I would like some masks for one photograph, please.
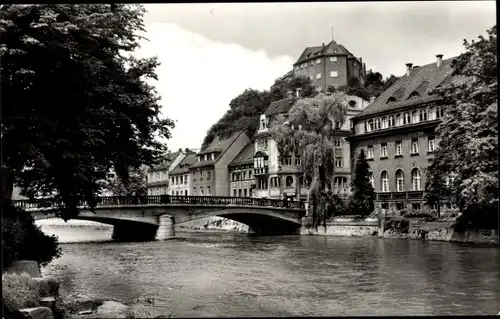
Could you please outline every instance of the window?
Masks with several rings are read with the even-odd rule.
[[[179,191],[176,191],[176,196],[178,196],[179,195]]]
[[[322,77],[322,73],[317,73],[316,75],[316,79],[321,79]]]
[[[376,130],[380,129],[381,125],[380,117],[379,119],[378,117],[375,121],[375,128]]]
[[[375,190],[375,181],[374,176],[372,172],[369,172],[368,176],[370,183]]]
[[[394,97],[390,97],[387,101],[387,103],[396,102],[396,99]]]
[[[402,124],[402,119],[401,114],[397,114],[396,117],[396,126],[401,126]]]
[[[433,152],[435,149],[435,138],[433,137],[428,137],[428,152]]]
[[[176,185],[179,184],[179,178],[177,175],[175,178],[175,183]]]
[[[284,161],[284,165],[286,166],[290,166],[292,165],[292,161],[291,156],[289,156],[285,158]]]
[[[398,156],[402,156],[402,141],[396,141],[395,146],[395,155]]]
[[[435,120],[437,118],[436,115],[436,108],[433,107],[429,109],[428,119],[431,120]]]
[[[238,197],[242,197],[242,189],[238,189]]]
[[[419,96],[418,92],[414,91],[410,94],[409,98],[418,97]]]
[[[211,176],[211,172],[209,169],[207,172],[207,180],[210,180]]]
[[[342,146],[342,140],[340,138],[336,138],[335,141],[335,147],[341,148]]]
[[[188,175],[185,175],[184,180],[184,184],[187,184],[188,182]]]
[[[337,57],[335,56],[331,57],[330,58],[330,62],[336,62],[337,61]]]
[[[397,204],[396,202],[396,209],[401,211],[402,210],[404,209],[404,204],[402,202],[398,202]]]
[[[180,184],[183,184],[183,176],[180,176]]]
[[[369,132],[374,130],[374,122],[373,120],[369,120],[368,122],[367,131]]]
[[[175,184],[175,179],[172,175],[171,180],[171,184]]]
[[[171,195],[175,195],[175,192],[173,191],[171,191]]]
[[[407,112],[405,113],[404,114],[404,119],[403,123],[404,125],[412,123],[411,122],[410,114]]]
[[[388,172],[384,170],[381,174],[381,184],[382,192],[389,192],[389,176]]]
[[[213,153],[211,153],[211,160],[214,160],[215,158],[215,154]]]
[[[235,189],[233,189],[233,197],[237,197],[237,190]]]
[[[287,176],[285,181],[286,187],[292,187],[293,183],[293,177],[291,176]]]
[[[411,153],[413,154],[417,154],[419,153],[418,140],[419,139],[412,139],[411,142]]]
[[[192,173],[192,180],[195,181],[196,181],[196,171]]]
[[[295,158],[295,164],[296,166],[300,166],[301,164],[301,159],[300,155],[296,155]]]
[[[188,190],[185,190],[185,194],[183,195],[188,196]]]
[[[421,174],[419,169],[418,168],[414,168],[411,173],[412,179],[412,187],[414,191],[418,191],[421,190]]]
[[[207,161],[208,159],[208,154],[205,154],[204,156],[204,160]]]
[[[192,195],[195,196],[196,194],[196,187],[193,187],[193,191]]]
[[[389,127],[392,127],[396,125],[395,117],[392,115],[390,116],[389,117]]]
[[[209,186],[207,186],[207,195],[209,196],[211,193],[211,187]]]
[[[155,176],[156,174],[155,178],[156,177],[157,182],[158,181],[160,180],[160,172],[156,172]]]
[[[247,178],[247,171],[243,171],[243,180],[246,180]]]
[[[246,187],[243,191],[244,195],[244,197],[247,197],[247,191]]]
[[[201,180],[205,179],[203,177],[204,173],[203,175],[203,170],[200,170],[200,180]]]
[[[412,114],[412,118],[411,122],[414,123],[418,123],[419,121],[418,113],[417,111],[413,111]]]
[[[200,195],[203,196],[204,196],[204,190],[202,185],[200,188]]]
[[[404,174],[402,169],[398,169],[396,172],[396,179],[397,191],[400,192],[404,191]]]
[[[335,167],[343,167],[343,161],[342,157],[335,157]]]
[[[381,144],[381,148],[380,157],[382,158],[386,158],[387,156],[387,143],[383,143]]]
[[[369,159],[373,159],[374,157],[374,149],[372,145],[369,145],[367,148],[367,158]]]
[[[382,209],[387,210],[389,209],[389,204],[387,203],[382,203],[381,206]]]
[[[427,119],[427,109],[423,108],[425,109],[421,109],[420,112],[420,121],[426,121]]]
[[[316,59],[316,64],[321,64],[322,60],[321,62],[321,59]]]
[[[265,119],[261,119],[260,128],[262,130],[266,129],[266,126]]]
[[[338,71],[330,71],[330,77],[333,78],[337,78],[338,76]]]
[[[420,203],[412,203],[412,209],[416,210],[420,210],[421,208]]]
[[[383,117],[382,120],[382,127],[383,129],[387,129],[389,125],[387,117]]]

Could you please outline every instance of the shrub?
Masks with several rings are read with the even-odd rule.
[[[2,235],[3,239],[2,262],[3,267],[9,266],[13,261],[20,260],[33,260],[38,261],[40,265],[44,266],[60,256],[60,249],[58,245],[57,237],[44,234],[40,228],[34,224],[34,220],[29,213],[12,205],[12,204],[5,201],[2,204]]]
[[[425,209],[419,210],[410,209],[409,211],[402,214],[402,217],[407,218],[425,218],[426,221],[433,221],[437,219],[437,212],[434,212],[429,209]]]
[[[471,205],[461,213],[463,214],[457,218],[457,222],[455,226],[455,230],[460,231],[468,229],[493,229],[498,230],[498,201],[493,203],[476,203]]]
[[[39,305],[39,287],[37,282],[31,278],[31,276],[26,273],[19,274],[14,273],[10,274],[6,274],[2,275],[2,290],[5,306],[10,312],[24,308],[35,307]]]

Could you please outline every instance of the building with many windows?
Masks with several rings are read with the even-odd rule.
[[[325,46],[324,42],[321,46],[307,47],[305,49],[293,66],[293,73],[295,77],[301,76],[310,78],[314,86],[320,91],[326,92],[329,86],[337,87],[349,84],[352,78],[357,79],[363,85],[366,75],[366,67],[361,58],[357,58],[342,45],[332,41]]]
[[[198,196],[229,196],[230,188],[228,165],[241,151],[251,141],[244,132],[234,132],[231,136],[225,137],[217,136],[207,147],[196,154],[196,161],[190,167],[191,180],[192,184],[191,194]]]
[[[165,164],[158,165],[148,170],[147,177],[147,189],[148,195],[159,195],[170,194],[169,185],[169,173],[189,154],[193,154],[195,152],[186,148],[187,149],[180,149],[176,152],[168,152],[165,157]]]
[[[451,82],[455,83],[464,81],[464,77],[452,76],[453,70],[451,66],[452,59],[442,60],[442,55],[437,55],[437,61],[433,63],[419,67],[412,67],[411,63],[407,64],[406,74],[397,81],[383,93],[361,113],[352,119],[355,134],[348,139],[351,144],[352,157],[353,161],[363,149],[369,162],[371,171],[370,179],[377,194],[376,208],[396,210],[420,209],[424,203],[425,169],[433,157],[433,152],[439,143],[434,132],[446,108],[438,103],[440,97],[428,94],[433,89]]]
[[[250,142],[243,149],[234,159],[228,166],[229,171],[230,185],[230,196],[237,197],[252,197],[253,193],[252,187],[255,183],[253,172],[254,143]]]
[[[192,152],[194,153],[189,154],[181,161],[179,163],[169,174],[170,180],[169,187],[169,191],[170,195],[182,195],[187,196],[191,195],[192,181],[192,177],[189,167],[196,162],[196,153]]]

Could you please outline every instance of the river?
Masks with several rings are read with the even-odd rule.
[[[60,280],[62,295],[68,297],[83,295],[92,298],[111,300],[143,307],[153,316],[161,314],[175,317],[282,316],[430,315],[490,315],[500,311],[500,259],[497,247],[483,247],[443,242],[430,242],[381,239],[369,237],[321,237],[309,236],[253,237],[229,233],[177,233],[178,239],[161,242],[119,243],[109,241],[111,229],[107,228],[42,226],[43,231],[59,235],[63,255],[42,269],[43,275],[52,275]],[[145,302],[146,297],[154,300],[154,304]]]

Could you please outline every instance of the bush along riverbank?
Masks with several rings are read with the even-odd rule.
[[[455,242],[475,244],[487,244],[498,245],[498,231],[491,229],[472,229],[459,231],[455,229],[456,222],[454,219],[430,221],[426,218],[384,217],[370,217],[366,218],[358,216],[341,216],[332,218],[326,225],[326,229],[323,225],[314,228],[310,226],[311,222],[306,219],[311,217],[304,217],[300,233],[302,235],[339,236],[376,236],[382,238],[390,238],[420,240],[439,241]]]
[[[111,300],[92,299],[82,296],[65,299],[60,296],[59,290],[60,284],[55,278],[49,277],[42,278],[37,261],[16,261],[2,273],[2,297],[3,319],[29,318],[36,319],[58,319],[75,318],[79,319],[90,318],[167,318],[167,316],[157,316],[152,312],[148,311],[146,307],[134,305],[130,306]]]

